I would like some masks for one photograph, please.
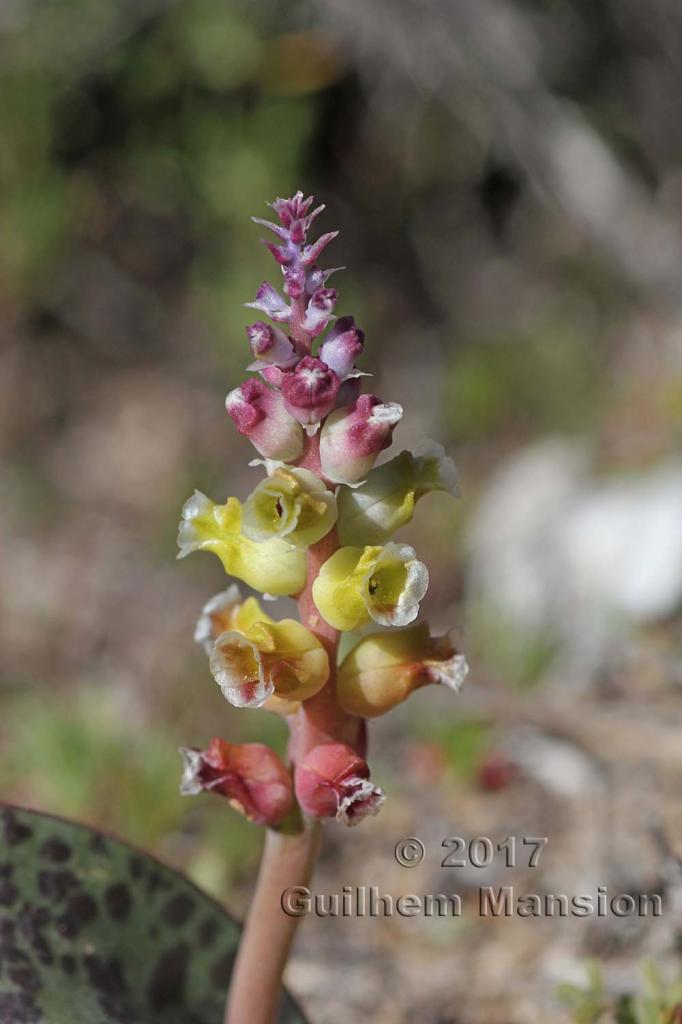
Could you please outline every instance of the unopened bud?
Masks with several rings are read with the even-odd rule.
[[[312,296],[308,304],[303,322],[304,329],[315,338],[324,330],[331,319],[337,298],[337,293],[336,289],[319,288]]]
[[[264,313],[276,322],[289,322],[291,315],[291,309],[279,293],[267,282],[263,282],[259,287],[256,293],[256,297],[254,301],[245,304],[247,308],[252,308],[260,311]]]
[[[353,369],[356,360],[363,351],[364,343],[364,332],[356,327],[353,316],[345,316],[337,320],[327,335],[319,351],[319,358],[323,361],[343,380]]]
[[[248,337],[251,350],[255,360],[247,369],[255,370],[271,366],[287,369],[295,365],[298,359],[292,342],[280,328],[269,325],[261,320],[245,328]]]
[[[366,816],[376,814],[385,800],[384,792],[370,781],[368,764],[350,747],[341,743],[331,743],[317,746],[308,753],[295,768],[295,786],[297,799],[305,813],[316,818],[333,817],[347,825],[356,825]]]
[[[366,476],[381,451],[390,445],[393,431],[403,414],[402,407],[396,403],[382,403],[378,397],[373,395],[361,395],[353,406],[338,409],[329,416],[322,429],[320,439],[320,456],[323,473],[331,480],[340,483],[356,483]]]
[[[284,374],[281,385],[285,408],[299,423],[308,426],[317,424],[332,410],[335,404],[340,383],[338,376],[319,359],[306,355],[292,371]]]
[[[254,376],[228,394],[225,403],[227,411],[241,434],[249,438],[258,452],[265,457],[285,461],[294,461],[301,455],[303,448],[303,435],[300,424],[286,409],[281,394]]]
[[[229,744],[215,737],[204,752],[194,748],[179,748],[184,763],[180,791],[182,795],[194,795],[204,792],[212,792],[227,798],[231,806],[253,823],[275,826],[281,823],[293,807],[293,788],[290,773],[276,753],[264,744],[257,743],[241,744]]]

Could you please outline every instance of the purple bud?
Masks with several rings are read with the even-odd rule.
[[[314,196],[310,196],[304,199],[302,191],[298,190],[294,196],[288,199],[276,198],[270,205],[277,215],[285,228],[289,228],[294,220],[305,217],[313,201]]]
[[[304,248],[301,253],[301,261],[306,266],[310,266],[314,264],[326,247],[339,234],[338,230],[324,234],[312,244]]]
[[[338,319],[327,336],[319,351],[319,357],[343,379],[350,373],[353,368],[356,358],[362,353],[364,342],[364,332],[357,327],[352,316],[346,316]]]
[[[284,291],[290,298],[295,299],[299,298],[303,294],[306,285],[304,269],[300,265],[287,267],[284,272]]]
[[[283,375],[281,385],[285,408],[298,422],[307,426],[318,423],[334,408],[340,384],[339,377],[320,360],[311,356],[304,356],[294,370]]]
[[[288,369],[296,364],[298,358],[291,341],[283,331],[264,322],[260,321],[246,327],[246,331],[252,353],[257,361],[248,367],[249,370],[260,369],[271,365]]]
[[[246,381],[227,395],[225,405],[240,434],[249,438],[259,453],[266,458],[290,461],[299,458],[303,448],[303,437],[300,425],[286,410],[281,394],[269,387],[262,381],[255,377]]]
[[[287,266],[299,258],[299,254],[295,245],[288,241],[279,246],[269,240],[261,239],[261,241],[270,252],[278,263],[283,266]]]
[[[273,232],[281,241],[285,242],[289,240],[289,232],[284,228],[272,222],[256,217],[251,217],[251,219],[254,223],[267,228]]]
[[[266,314],[275,322],[288,322],[291,315],[291,310],[282,297],[268,282],[263,282],[259,287],[256,293],[255,301],[244,304],[246,307],[256,309]]]
[[[323,287],[331,275],[346,268],[339,267],[328,269],[323,269],[316,267],[311,267],[308,272],[306,282],[306,289],[309,294],[313,293],[319,288]]]
[[[322,469],[326,477],[336,483],[355,483],[362,479],[371,468],[380,452],[390,445],[394,428],[403,415],[402,407],[396,403],[383,403],[376,395],[361,395],[354,405],[336,410],[325,423],[320,436],[320,456]]]
[[[320,288],[313,295],[308,304],[303,322],[303,328],[314,337],[323,331],[331,318],[338,294],[335,289]]]

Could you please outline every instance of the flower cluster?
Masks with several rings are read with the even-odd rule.
[[[302,620],[271,618],[255,597],[244,597],[235,582],[204,605],[194,636],[207,652],[211,673],[226,699],[236,707],[263,708],[285,715],[291,731],[288,767],[275,752],[260,744],[231,745],[214,738],[206,750],[183,748],[184,770],[181,793],[211,791],[224,796],[250,820],[276,827],[300,809],[307,815],[354,824],[380,808],[385,795],[371,780],[366,758],[364,720],[387,712],[425,684],[443,684],[457,691],[468,669],[446,635],[434,637],[425,623],[414,624],[428,586],[428,571],[411,546],[391,539],[412,517],[417,500],[432,491],[457,492],[454,465],[440,446],[428,441],[375,467],[403,414],[401,406],[361,392],[363,372],[356,365],[366,338],[351,316],[335,317],[337,291],[326,284],[333,271],[320,269],[316,262],[337,231],[308,242],[309,228],[322,209],[300,193],[271,203],[278,223],[253,218],[272,232],[276,240],[264,242],[283,271],[281,293],[264,281],[249,306],[265,317],[246,327],[253,376],[227,394],[226,409],[238,431],[253,443],[266,474],[243,502],[232,496],[219,505],[198,491],[184,504],[178,538],[180,558],[195,550],[213,551],[228,574],[269,597],[297,596]],[[339,632],[355,632],[375,624],[386,629],[360,636],[339,664]]]

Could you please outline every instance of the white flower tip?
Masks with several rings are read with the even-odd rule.
[[[215,631],[212,616],[216,613],[230,609],[242,601],[241,592],[237,584],[231,584],[227,589],[215,595],[204,605],[196,624],[193,638],[195,642],[203,646],[207,654],[210,655],[215,641]]]
[[[466,677],[469,671],[469,667],[464,655],[457,654],[446,662],[433,666],[430,671],[433,677],[433,682],[444,685],[454,692],[459,692]]]
[[[348,780],[344,783],[344,787],[347,791],[339,801],[336,816],[336,820],[350,827],[357,826],[365,817],[377,815],[386,798],[382,789],[376,786],[368,779],[357,777]]]
[[[255,458],[249,461],[248,465],[250,468],[261,467],[265,468],[267,475],[272,476],[275,471],[287,465],[284,461],[280,460],[265,458]]]
[[[460,491],[456,466],[451,457],[447,455],[443,446],[439,443],[430,439],[423,439],[414,449],[412,453],[420,468],[420,476],[424,476],[424,482],[431,490],[442,490],[456,497],[460,496]]]
[[[401,419],[403,415],[403,408],[400,404],[388,402],[376,405],[372,410],[369,418],[370,422],[387,426],[395,426]]]
[[[192,748],[180,747],[178,749],[183,761],[183,767],[179,791],[181,795],[186,796],[196,795],[202,792],[203,787],[199,777],[202,761],[202,756],[200,752]]]
[[[206,514],[211,510],[213,503],[208,497],[199,490],[195,490],[192,496],[187,499],[183,505],[181,514],[183,520],[190,522],[194,519]]]
[[[186,556],[199,548],[199,541],[195,527],[190,521],[185,520],[181,520],[179,527],[177,539],[177,543],[179,550],[177,557],[179,559],[186,557]]]

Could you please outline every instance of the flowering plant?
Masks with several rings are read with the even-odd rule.
[[[428,441],[375,467],[403,414],[401,406],[361,392],[363,372],[356,365],[366,338],[351,316],[334,317],[338,291],[326,285],[334,271],[319,269],[317,262],[337,231],[308,242],[308,231],[323,208],[299,193],[271,204],[279,224],[252,218],[276,236],[265,243],[283,272],[282,294],[264,281],[249,306],[268,318],[246,327],[254,375],[227,395],[226,408],[238,431],[250,439],[260,457],[252,463],[266,473],[243,503],[234,496],[219,505],[198,491],[184,504],[178,538],[180,558],[198,549],[214,552],[229,575],[268,596],[296,595],[302,621],[271,618],[254,596],[244,596],[235,582],[204,605],[194,637],[206,649],[211,673],[226,699],[236,707],[261,708],[285,716],[290,730],[287,765],[264,744],[233,745],[214,737],[205,749],[184,748],[183,794],[214,792],[252,821],[269,827],[259,882],[234,973],[226,1021],[269,1024],[276,1009],[280,978],[295,924],[282,916],[278,895],[287,884],[305,884],[312,869],[323,818],[354,826],[380,809],[386,795],[371,779],[367,756],[366,719],[384,714],[425,684],[443,684],[457,691],[467,671],[465,661],[446,636],[433,636],[426,624],[414,624],[428,586],[428,571],[411,546],[391,539],[410,520],[418,500],[433,490],[457,494],[454,465],[439,445]],[[339,635],[371,626],[375,631],[360,636],[339,664]]]

